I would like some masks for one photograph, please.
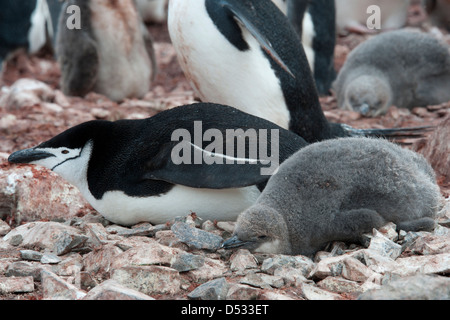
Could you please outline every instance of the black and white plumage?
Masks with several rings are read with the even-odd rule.
[[[277,173],[271,177],[257,202],[238,217],[234,235],[223,243],[224,248],[240,247],[259,252],[299,255],[312,255],[332,241],[358,241],[361,235],[390,222],[394,222],[400,230],[413,231],[434,229],[434,219],[442,204],[442,197],[432,168],[422,156],[383,139],[363,138],[342,138],[313,144],[302,149],[282,163]]]
[[[144,221],[155,223],[162,223],[170,220],[177,216],[184,216],[193,212],[203,219],[218,220],[234,220],[238,214],[253,204],[270,176],[261,174],[260,169],[269,166],[250,155],[250,143],[246,141],[246,148],[249,152],[244,158],[252,159],[253,163],[247,162],[241,164],[234,160],[243,158],[236,151],[240,144],[235,144],[232,154],[209,149],[212,137],[197,141],[195,122],[201,121],[200,135],[206,134],[209,129],[224,135],[223,144],[228,145],[226,130],[243,129],[242,136],[249,129],[269,131],[266,140],[262,131],[259,135],[259,149],[263,144],[269,153],[277,146],[279,151],[279,163],[307,144],[302,138],[267,121],[226,106],[210,104],[195,104],[171,109],[144,120],[121,120],[114,122],[97,120],[80,124],[33,148],[15,152],[8,158],[11,163],[27,163],[45,166],[58,174],[77,187],[88,202],[101,214],[113,222],[125,225],[129,225]],[[191,157],[204,154],[215,156],[219,159],[232,159],[230,164],[196,162],[175,164],[171,155],[179,144],[179,137],[173,141],[172,134],[178,129],[186,129],[192,140],[188,148],[192,151]],[[272,129],[279,133],[279,140],[272,140]]]
[[[53,40],[57,27],[57,18],[62,5],[58,0],[0,0],[0,69],[1,71],[2,62],[7,56],[15,50],[22,47],[27,49],[29,53],[35,53],[47,44],[54,45]]]
[[[156,71],[156,64],[152,40],[144,25],[133,0],[114,1],[110,0],[67,0],[64,4],[61,14],[56,43],[57,56],[61,69],[61,88],[66,95],[83,96],[92,91],[103,94],[114,101],[120,101],[126,98],[142,98],[149,90]],[[81,22],[81,28],[68,28],[67,23],[76,12],[79,7]]]
[[[303,48],[296,32],[284,14],[269,0],[171,0],[169,4],[168,26],[171,39],[178,56],[181,67],[199,98],[204,102],[211,102],[230,105],[246,112],[271,121],[298,134],[310,143],[335,137],[372,135],[377,136],[396,135],[401,129],[371,130],[358,130],[345,125],[327,122],[321,107],[311,71]]]
[[[400,108],[410,108],[440,104],[450,100],[450,47],[445,43],[426,33],[404,30],[397,30],[378,35],[360,44],[349,55],[339,74],[334,86],[339,108],[359,112],[366,116],[376,116],[386,113],[389,108],[394,105]]]
[[[316,86],[319,95],[326,95],[330,94],[330,88],[336,76],[336,72],[334,68],[334,50],[336,42],[336,18],[335,1],[325,0],[273,0],[283,13],[287,15],[289,20],[294,27],[300,37],[311,69],[313,73]]]

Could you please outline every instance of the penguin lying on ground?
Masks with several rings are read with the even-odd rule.
[[[126,98],[140,98],[148,92],[156,70],[156,64],[152,41],[137,11],[133,0],[114,1],[106,0],[68,0],[62,9],[57,36],[57,54],[62,73],[61,80],[62,91],[67,95],[83,96],[92,91],[103,94],[114,101],[120,101]],[[81,19],[79,27],[75,26],[77,18]]]
[[[450,31],[450,0],[423,0],[423,3],[429,16],[431,22],[436,26],[445,28]]]
[[[215,104],[194,104],[165,111],[145,120],[122,120],[114,122],[96,120],[78,125],[33,148],[15,152],[7,159],[12,163],[27,163],[41,165],[53,170],[78,188],[87,201],[101,214],[110,221],[125,225],[146,221],[156,224],[195,212],[200,218],[214,220],[235,220],[238,214],[253,204],[273,172],[267,172],[267,168],[275,170],[282,161],[307,144],[304,140],[297,135],[263,119],[242,112],[234,108]]]
[[[58,15],[62,5],[56,0],[2,0],[0,3],[0,72],[2,68],[2,61],[11,53],[15,50],[21,47],[25,48],[32,54],[37,52],[48,43],[50,44],[57,26],[55,19]]]
[[[320,95],[328,95],[333,81],[335,80],[336,74],[334,67],[334,51],[336,40],[336,21],[335,2],[328,0],[289,0],[285,1],[279,0],[272,0],[288,18],[302,40],[303,47],[313,74],[317,90]]]
[[[377,136],[393,136],[410,131],[409,129],[380,129],[358,130],[345,125],[328,122],[321,107],[311,72],[305,54],[298,36],[285,15],[269,0],[171,0],[169,4],[168,26],[170,35],[182,69],[197,95],[204,102],[211,102],[234,106],[243,111],[271,121],[298,134],[310,143],[335,137],[372,135]],[[413,132],[418,132],[416,127]]]
[[[429,230],[434,228],[434,218],[440,207],[441,195],[432,168],[422,156],[382,139],[364,138],[342,138],[317,143],[301,149],[282,164],[276,174],[272,176],[257,202],[238,217],[234,235],[223,243],[222,247],[228,249],[239,247],[259,252],[271,253],[312,255],[332,241],[357,241],[361,235],[390,222],[394,222],[398,228],[407,231]]]
[[[410,0],[336,0],[336,16],[337,32],[343,36],[349,32],[364,33],[373,33],[382,30],[397,29],[402,27],[406,24],[408,16],[408,9],[410,4]],[[379,16],[380,30],[369,28],[368,19],[371,25],[374,21],[371,17],[378,12],[370,9],[370,7],[374,5],[379,7]]]
[[[409,108],[439,104],[450,100],[450,54],[448,46],[431,36],[423,33],[404,30],[397,30],[378,35],[362,43],[351,52],[339,74],[334,86],[339,108],[356,111],[368,116],[377,116],[385,113],[393,105],[402,108]]]

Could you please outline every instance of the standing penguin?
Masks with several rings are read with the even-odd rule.
[[[60,18],[56,45],[58,60],[62,71],[61,86],[64,93],[68,95],[83,96],[92,91],[105,95],[114,101],[120,101],[126,98],[141,97],[148,92],[155,73],[156,67],[152,41],[137,11],[133,0],[68,0],[63,7]],[[75,19],[81,19],[78,27]]]
[[[62,5],[58,0],[0,0],[0,72],[2,68],[2,62],[8,55],[8,54],[21,47],[27,48],[28,52],[32,54],[37,52],[47,44],[51,44],[57,27],[57,18],[61,9]]]
[[[442,197],[432,168],[421,155],[382,139],[358,138],[347,138],[325,141],[308,146],[298,151],[283,163],[276,174],[272,176],[263,192],[255,204],[240,215],[237,221],[233,237],[223,243],[223,247],[228,248],[240,247],[258,252],[299,255],[312,255],[332,241],[358,241],[361,235],[390,222],[395,223],[399,229],[407,231],[429,230],[434,228],[434,219],[442,204]]]
[[[329,95],[332,83],[336,76],[334,65],[334,50],[336,42],[336,20],[335,1],[325,0],[272,0],[287,17],[299,35],[302,41],[303,47],[313,74],[317,90],[320,95]]]
[[[146,221],[157,224],[194,212],[202,219],[219,220],[235,220],[237,215],[255,202],[270,176],[285,159],[307,144],[301,137],[270,122],[227,106],[201,103],[166,110],[148,119],[136,120],[120,120],[115,122],[96,120],[80,124],[33,148],[18,151],[10,155],[8,160],[13,163],[26,163],[39,165],[49,168],[77,187],[88,202],[101,214],[110,221],[125,225]]]
[[[395,135],[404,129],[371,130],[358,130],[345,125],[328,122],[321,108],[316,88],[306,56],[298,36],[286,17],[271,0],[171,0],[169,4],[168,24],[170,36],[179,60],[181,67],[196,93],[202,101],[226,104],[273,122],[296,133],[309,142],[313,142],[335,137],[370,135],[380,136]]]
[[[337,33],[344,35],[349,32],[366,33],[372,33],[382,30],[397,29],[402,27],[406,24],[408,16],[408,9],[410,4],[410,0],[336,0],[336,15]],[[367,23],[369,18],[377,11],[370,10],[372,5],[379,8],[379,12],[380,30],[370,29],[369,28]]]

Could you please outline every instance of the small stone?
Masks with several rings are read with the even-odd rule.
[[[184,272],[197,269],[203,266],[204,265],[205,259],[203,256],[195,255],[187,253],[182,253],[172,257],[170,264],[170,267],[180,272]]]
[[[304,283],[301,284],[301,289],[304,296],[307,300],[342,300],[342,297],[338,294],[327,291],[310,284]]]
[[[9,225],[4,221],[0,219],[0,236],[3,236],[7,234],[11,229]]]
[[[402,252],[402,246],[390,240],[386,237],[380,232],[374,229],[373,232],[373,236],[370,242],[368,249],[373,250],[384,256],[388,257],[393,260],[398,258]]]
[[[148,295],[159,294],[177,294],[181,289],[181,279],[178,271],[171,268],[159,266],[128,266],[113,270],[111,278],[125,286],[141,292]]]
[[[230,258],[231,265],[230,267],[231,271],[238,271],[236,272],[241,273],[245,270],[250,269],[254,269],[258,267],[256,258],[247,250],[245,249],[240,249],[233,253],[233,254]]]
[[[43,254],[40,260],[41,263],[46,264],[57,264],[61,262],[63,260],[57,256],[53,254],[49,253],[44,253],[46,254]]]
[[[43,255],[42,253],[32,250],[20,250],[21,257],[23,260],[40,261]]]
[[[374,276],[374,272],[365,265],[356,259],[351,257],[347,257],[347,258],[343,260],[343,265],[341,274],[343,278],[354,281],[359,282],[364,282],[369,278]]]
[[[32,276],[34,280],[39,281],[41,280],[41,270],[44,268],[38,263],[23,261],[18,261],[10,264],[9,265],[5,273],[6,277],[25,277]]]
[[[450,237],[439,236],[433,235],[427,235],[423,237],[420,237],[412,244],[410,248],[412,252],[416,254],[423,255],[431,255],[445,253],[450,252]]]
[[[256,300],[260,299],[261,293],[262,293],[261,289],[254,288],[254,287],[242,284],[231,284],[227,294],[226,300]]]
[[[34,281],[32,276],[27,276],[25,277],[0,277],[0,294],[15,293],[22,293],[33,292],[34,290]]]
[[[396,261],[398,267],[394,270],[391,272],[402,276],[409,276],[417,273],[430,274],[445,274],[450,273],[450,253],[440,253],[442,254],[419,256],[414,256],[402,258],[398,258]]]
[[[283,266],[290,266],[299,269],[305,276],[309,274],[315,265],[312,260],[304,256],[295,256],[279,255],[275,256],[264,260],[261,267],[261,271],[273,275],[276,269]]]
[[[417,274],[409,277],[395,279],[387,284],[383,285],[378,289],[368,291],[359,296],[359,300],[450,300],[450,280],[448,277]]]
[[[274,270],[274,275],[277,276],[281,277],[284,281],[286,285],[300,286],[298,285],[301,283],[310,281],[304,275],[302,271],[297,269],[298,268],[287,266],[282,266]]]
[[[229,285],[224,277],[218,279],[212,280],[206,283],[201,285],[188,294],[188,298],[194,300],[225,300],[229,289]]]
[[[75,286],[65,281],[54,273],[47,270],[41,270],[41,280],[43,291],[43,296],[45,300],[78,300],[83,298],[87,294]]]
[[[82,300],[154,300],[153,298],[140,292],[126,287],[114,280],[110,279],[105,281],[88,292],[87,295]]]
[[[181,222],[177,222],[172,225],[171,229],[174,233],[181,241],[185,243],[190,247],[197,249],[213,250],[217,250],[220,246],[223,240],[222,238],[218,236],[200,229],[191,227],[186,223]]]
[[[18,246],[22,244],[23,240],[23,236],[19,234],[18,234],[11,236],[9,239],[9,241],[10,245],[14,246]]]
[[[275,276],[259,273],[251,273],[253,274],[249,274],[242,279],[241,278],[240,283],[246,284],[264,289],[279,288],[283,287],[284,286],[284,282],[283,278],[279,276]]]
[[[318,282],[317,285],[321,288],[332,292],[339,293],[350,293],[359,294],[363,292],[362,288],[361,290],[361,285],[354,281],[352,281],[345,279],[341,277],[328,277]]]

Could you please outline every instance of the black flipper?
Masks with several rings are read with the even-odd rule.
[[[350,134],[348,135],[356,137],[359,136],[383,138],[391,140],[406,139],[414,139],[424,137],[425,133],[434,129],[433,126],[407,127],[403,128],[397,128],[375,129],[356,129],[348,126],[344,126],[344,129]]]
[[[171,158],[171,153],[178,148],[177,143],[171,143],[164,145],[157,157],[148,163],[148,171],[144,176],[145,179],[160,180],[175,184],[196,188],[223,189],[232,188],[238,188],[261,184],[268,180],[270,176],[261,175],[261,168],[266,167],[259,161],[248,161],[244,164],[227,164],[222,155],[213,155],[194,145],[186,142],[180,142],[178,146],[184,150],[190,150],[191,154],[192,164],[186,163],[176,164]],[[224,160],[222,164],[215,163],[209,164],[203,163],[199,164],[195,164],[194,160],[196,157],[207,158],[213,161],[215,156],[219,160]]]
[[[165,121],[165,126],[160,133],[167,131],[171,135],[160,135],[152,141],[160,141],[157,153],[148,158],[142,179],[160,180],[189,187],[214,189],[239,188],[254,185],[263,186],[281,163],[294,153],[309,144],[299,136],[268,121],[227,106],[214,104],[194,104],[189,106],[183,106],[168,110],[149,119],[149,123],[145,127],[154,129],[160,123]],[[173,133],[175,129],[182,129],[177,134]]]
[[[232,26],[230,21],[226,21],[226,17],[222,16],[223,13],[229,14],[243,27],[248,30],[259,43],[265,52],[284,70],[292,77],[295,78],[294,74],[279,55],[269,39],[269,35],[259,23],[261,20],[252,3],[247,1],[235,0],[206,0],[206,7],[214,22],[219,21],[221,22],[217,25],[216,25],[221,33],[232,43],[240,49],[244,49],[246,47],[242,43],[242,39],[237,39],[236,31],[236,27]],[[273,6],[273,11],[280,11],[274,4],[269,4]]]

